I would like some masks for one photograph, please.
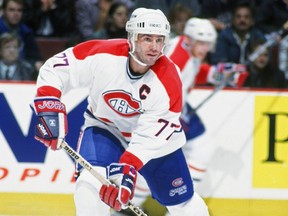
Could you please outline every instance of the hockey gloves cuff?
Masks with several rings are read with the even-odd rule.
[[[241,87],[243,84],[248,75],[245,65],[241,64],[231,63],[218,63],[217,65],[213,66],[214,70],[211,77],[211,73],[208,78],[209,82],[215,85],[219,85],[224,84],[233,87]]]
[[[111,182],[117,184],[103,185],[101,188],[99,193],[100,195],[101,200],[111,207],[117,211],[119,211],[126,206],[131,199],[132,199],[134,195],[135,185],[137,177],[137,172],[133,166],[123,163],[111,163],[107,168],[107,178],[112,181]],[[119,189],[117,186],[115,185],[119,185]]]
[[[67,123],[67,118],[65,105],[56,97],[36,97],[34,101],[34,106],[32,107],[38,118],[36,123],[35,138],[37,140],[54,150],[60,149],[61,144],[67,134],[68,130]]]

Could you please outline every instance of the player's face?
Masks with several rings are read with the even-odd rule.
[[[134,54],[137,58],[137,59],[146,64],[150,66],[152,66],[156,61],[162,53],[161,52],[163,48],[164,44],[164,36],[157,35],[143,34],[139,34],[138,37],[137,41],[135,41],[135,50]]]
[[[191,52],[193,56],[194,57],[200,59],[202,62],[205,59],[208,53],[211,49],[212,44],[210,42],[195,40],[197,41],[193,41],[190,47],[191,47]]]

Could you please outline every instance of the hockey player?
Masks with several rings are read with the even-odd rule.
[[[58,150],[67,133],[67,126],[65,106],[61,101],[61,96],[70,90],[79,87],[89,87],[90,91],[88,99],[89,104],[84,114],[85,120],[83,130],[79,139],[79,153],[94,166],[97,171],[117,183],[119,187],[112,185],[103,185],[86,170],[79,167],[80,174],[76,182],[74,199],[78,216],[110,215],[110,207],[120,212],[133,197],[138,171],[143,176],[148,184],[154,198],[161,204],[166,206],[172,216],[209,216],[208,209],[202,198],[192,188],[193,183],[181,147],[187,142],[179,120],[182,107],[182,86],[178,69],[175,64],[163,54],[163,50],[169,38],[170,26],[164,14],[159,10],[138,8],[132,14],[126,25],[128,40],[123,39],[95,41],[88,41],[67,49],[47,60],[41,69],[37,81],[37,95],[34,101],[34,109],[39,120],[36,125],[35,138],[53,150]]]

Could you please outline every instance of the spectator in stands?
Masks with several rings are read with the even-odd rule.
[[[71,34],[75,33],[74,5],[74,1],[68,0],[25,0],[25,4],[23,20],[33,31],[36,36],[47,37],[61,37],[70,38]]]
[[[211,54],[211,63],[216,64],[220,62],[230,62],[243,64],[247,64],[248,53],[251,48],[251,44],[257,39],[265,39],[265,35],[260,31],[254,27],[253,8],[247,3],[242,4],[238,4],[234,9],[232,15],[232,21],[231,26],[227,27],[220,32],[217,42],[215,53]]]
[[[263,52],[252,62],[247,67],[249,74],[248,78],[244,81],[244,86],[248,87],[269,88],[285,88],[286,82],[285,84],[285,80],[284,73],[277,68],[273,67],[270,60],[270,52],[269,48],[266,48],[264,52]],[[257,40],[253,45],[251,52],[256,51],[254,50],[260,49],[258,48],[266,42],[263,40]]]
[[[20,52],[20,58],[29,61],[38,71],[43,63],[43,62],[32,31],[26,24],[22,23],[23,7],[23,0],[3,0],[3,14],[0,18],[0,34],[7,32],[17,34],[21,41]]]
[[[198,16],[200,12],[200,0],[144,0],[135,0],[135,7],[143,7],[148,8],[159,9],[165,13],[167,15],[168,15],[170,10],[178,4],[180,4],[192,10],[194,16]]]
[[[3,0],[0,0],[0,16],[2,16],[2,10]]]
[[[285,37],[285,31],[284,34],[279,34],[281,30],[286,29],[286,34],[288,27],[288,0],[262,0],[259,6],[259,10],[256,17],[256,26],[265,33],[267,38],[274,37],[278,35],[278,39],[275,47],[274,48],[274,55],[276,55],[276,60],[273,64],[277,64],[279,68],[284,74],[286,78],[286,82],[288,83],[288,68],[287,64],[288,56],[288,36]],[[286,23],[286,28],[284,27]]]
[[[104,28],[99,31],[95,31],[89,38],[90,39],[102,39],[123,38],[127,38],[127,31],[125,30],[125,26],[128,19],[128,8],[126,4],[122,3],[118,2],[120,3],[113,3],[110,8],[108,12],[108,15]]]
[[[209,19],[216,29],[216,30],[220,31],[231,24],[232,15],[232,11],[233,7],[237,4],[237,0],[232,1],[224,0],[218,0],[214,1],[208,0],[202,0],[201,6],[200,15],[203,18]]]
[[[0,37],[0,79],[3,80],[36,80],[36,79],[37,74],[35,68],[28,62],[24,60],[20,59],[20,43],[21,43],[17,35],[8,33],[3,33]]]
[[[199,16],[203,18],[209,19],[217,30],[218,32],[224,29],[225,27],[230,26],[232,19],[232,14],[233,8],[239,4],[248,3],[253,7],[254,7],[259,4],[258,2],[262,0],[201,0],[200,14]]]
[[[135,8],[135,5],[136,1],[134,0],[114,0],[114,2],[124,3],[127,7],[128,9],[128,16],[130,17],[131,14]]]
[[[255,16],[255,21],[256,25],[260,30],[266,34],[280,30],[283,26],[286,21],[288,21],[288,0],[262,0],[259,6],[258,12],[256,18]]]
[[[287,88],[288,86],[288,35],[286,35],[281,41],[279,45],[278,63],[279,69],[284,73],[287,85],[286,83]]]
[[[101,31],[104,27],[105,21],[108,15],[108,12],[111,6],[114,1],[112,0],[78,0],[75,2],[76,18],[76,25],[79,32],[82,38],[82,40],[86,40],[92,37],[93,33],[96,31]]]
[[[169,12],[170,8],[170,2],[165,0],[144,0],[146,1],[140,0],[136,0],[135,7],[137,8],[142,7],[147,8],[160,9],[166,16]]]
[[[168,19],[171,25],[170,38],[173,38],[177,36],[182,35],[184,30],[185,24],[189,18],[193,17],[193,13],[191,9],[179,3],[170,9],[168,16]]]
[[[284,73],[286,81],[286,86],[288,89],[288,34],[286,34],[280,42],[279,44],[278,51],[278,66],[280,70]],[[288,21],[286,21],[283,26],[283,28],[287,33],[288,29]]]

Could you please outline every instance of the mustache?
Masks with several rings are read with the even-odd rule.
[[[237,24],[239,25],[243,25],[241,26],[245,25],[248,25],[248,23],[244,21],[242,21]]]

